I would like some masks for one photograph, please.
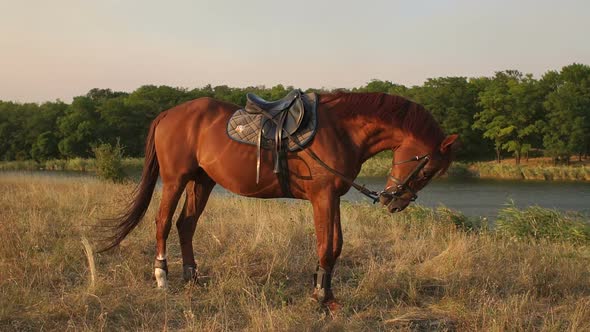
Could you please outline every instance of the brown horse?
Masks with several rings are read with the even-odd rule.
[[[386,183],[386,190],[379,195],[379,200],[392,212],[402,211],[416,196],[416,192],[423,188],[433,177],[445,171],[451,162],[451,147],[458,135],[445,136],[436,121],[422,106],[401,97],[376,93],[357,94],[351,93],[318,95],[317,118],[317,133],[307,148],[323,161],[324,166],[304,151],[288,152],[289,185],[294,198],[308,200],[312,203],[319,261],[313,297],[328,306],[337,305],[331,290],[331,276],[335,263],[341,252],[343,241],[340,218],[340,199],[351,187],[350,179],[354,179],[358,174],[364,161],[384,150],[395,150],[391,174]],[[272,153],[263,149],[261,159],[263,166],[258,185],[256,181],[256,147],[235,142],[227,136],[226,127],[229,118],[240,107],[210,98],[201,98],[175,107],[162,113],[152,122],[147,139],[144,169],[134,199],[124,214],[116,220],[116,231],[105,251],[119,244],[145,215],[159,175],[162,181],[163,191],[157,218],[155,276],[159,287],[167,287],[166,243],[175,209],[183,191],[186,191],[186,201],[176,225],[179,233],[185,281],[195,277],[196,267],[192,242],[198,219],[204,209],[213,187],[217,184],[234,193],[245,196],[263,198],[275,198],[284,197],[276,175],[271,171]],[[325,167],[327,165],[341,174],[337,175]]]

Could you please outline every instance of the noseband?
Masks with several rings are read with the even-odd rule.
[[[407,193],[411,194],[409,201],[415,201],[418,197],[415,191],[410,188],[407,184],[411,181],[416,177],[429,161],[429,153],[421,156],[416,156],[410,159],[395,163],[392,165],[399,165],[407,163],[419,161],[418,165],[409,173],[403,181],[398,179],[391,175],[390,174],[388,178],[392,180],[395,184],[390,186],[386,188],[382,191],[378,193],[378,197],[384,197],[389,199],[393,199],[398,198]]]

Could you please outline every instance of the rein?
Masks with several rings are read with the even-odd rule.
[[[337,176],[350,185],[358,191],[372,200],[374,205],[382,197],[392,198],[401,196],[404,192],[410,192],[412,195],[411,202],[418,198],[417,197],[416,193],[410,189],[407,185],[424,167],[429,160],[429,154],[414,157],[410,159],[399,162],[393,164],[394,166],[411,162],[420,161],[416,168],[401,182],[390,174],[389,177],[397,184],[394,186],[390,186],[379,192],[371,190],[365,187],[365,185],[360,185],[338,171],[334,169],[321,160],[310,148],[306,148],[299,144],[296,138],[294,137],[285,130],[284,133],[298,148],[306,153],[320,165],[333,174]],[[261,114],[278,126],[278,121],[269,113],[261,109]],[[396,190],[391,190],[393,188]]]

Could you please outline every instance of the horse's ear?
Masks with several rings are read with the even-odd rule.
[[[443,141],[440,146],[440,152],[444,154],[448,152],[452,147],[455,142],[456,142],[458,138],[458,134],[454,134],[447,136]]]

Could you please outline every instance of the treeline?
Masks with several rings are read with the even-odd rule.
[[[515,70],[498,72],[492,77],[446,77],[429,79],[421,86],[408,87],[387,81],[374,80],[361,87],[336,91],[381,92],[405,96],[422,104],[431,111],[446,133],[459,133],[463,144],[457,158],[464,160],[500,159],[504,156],[515,155],[517,163],[531,153],[541,153],[566,162],[574,155],[580,159],[590,152],[590,66],[575,63],[556,71],[548,71],[539,79]],[[89,157],[94,146],[102,142],[123,145],[127,156],[135,157],[143,155],[143,145],[150,122],[158,113],[189,100],[207,96],[242,105],[246,103],[246,92],[254,92],[268,99],[278,99],[293,88],[278,85],[271,88],[259,87],[234,88],[223,85],[191,89],[146,85],[130,93],[112,91],[108,89],[92,89],[84,96],[75,97],[70,105],[60,101],[41,103],[26,103],[0,102],[0,160],[18,160],[33,159],[39,161],[58,158]],[[334,91],[323,89],[309,89],[320,93]]]

